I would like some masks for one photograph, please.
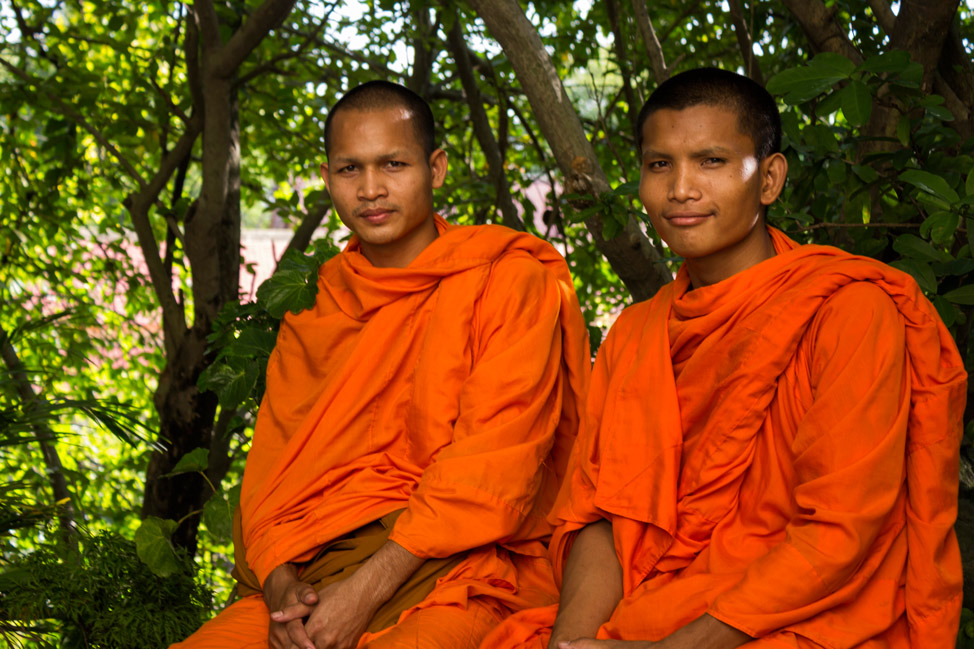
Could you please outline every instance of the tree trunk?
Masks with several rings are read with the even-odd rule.
[[[254,10],[226,44],[221,41],[218,15],[208,0],[194,4],[195,22],[199,29],[187,29],[186,55],[194,101],[194,114],[202,114],[202,186],[196,209],[188,215],[184,227],[185,254],[192,270],[193,324],[167,337],[167,361],[154,398],[160,418],[159,440],[165,450],[152,453],[147,469],[142,514],[183,521],[173,535],[173,543],[195,553],[199,518],[197,514],[212,493],[199,474],[184,474],[165,478],[182,456],[197,448],[227,449],[227,444],[213,444],[217,397],[210,392],[200,393],[196,385],[201,372],[211,363],[206,338],[222,305],[239,298],[240,236],[240,138],[236,82],[237,70],[263,38],[289,14],[296,0],[267,0]],[[224,467],[227,458],[213,458],[215,467]]]
[[[594,150],[586,136],[580,120],[546,51],[538,33],[515,0],[470,0],[470,5],[482,19],[509,59],[531,104],[542,131],[566,180],[566,188],[570,193],[587,194],[596,199],[610,189],[610,185],[596,158]],[[585,220],[597,247],[626,285],[635,300],[645,300],[672,279],[659,255],[633,218],[629,218],[623,233],[610,240],[603,239],[603,218],[598,212]]]

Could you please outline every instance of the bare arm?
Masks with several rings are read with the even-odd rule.
[[[594,637],[599,627],[608,620],[623,595],[622,570],[614,548],[611,523],[607,519],[587,525],[579,531],[566,561],[559,609],[549,645],[553,649],[559,647],[558,643],[585,637]]]

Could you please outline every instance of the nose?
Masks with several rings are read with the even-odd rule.
[[[358,196],[360,200],[367,201],[372,201],[377,199],[386,195],[386,189],[383,176],[380,171],[370,167],[365,167],[360,177],[360,182],[358,188]]]
[[[671,181],[668,193],[668,199],[678,202],[684,202],[696,199],[700,197],[697,179],[689,165],[683,164],[674,164],[673,170],[671,174]]]

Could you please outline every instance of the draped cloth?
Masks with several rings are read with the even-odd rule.
[[[349,577],[383,546],[387,540],[391,529],[403,510],[397,510],[373,522],[325,544],[311,561],[299,566],[299,578],[318,590]],[[421,603],[432,591],[438,579],[448,574],[461,560],[460,555],[445,558],[427,560],[398,588],[393,597],[380,607],[368,625],[367,631],[375,633],[388,628],[395,624],[402,612]],[[247,565],[241,537],[242,532],[238,510],[234,517],[234,533],[235,563],[233,575],[237,582],[237,594],[243,597],[261,594],[261,589],[256,577]]]
[[[879,263],[825,246],[799,245],[770,228],[777,255],[717,284],[691,290],[686,267],[650,301],[630,307],[620,316],[599,353],[593,373],[588,418],[573,453],[569,475],[552,515],[558,526],[549,550],[559,577],[577,530],[604,517],[612,522],[616,551],[623,568],[624,596],[599,638],[659,640],[705,612],[757,638],[753,646],[812,647],[952,647],[959,622],[962,593],[960,558],[953,527],[956,515],[959,451],[967,379],[952,337],[910,276]],[[545,646],[556,607],[520,613],[493,634],[485,646]]]
[[[274,568],[286,562],[311,563],[325,545],[401,509],[387,537],[423,559],[459,559],[424,599],[402,612],[399,622],[430,608],[490,612],[492,624],[512,611],[547,604],[557,599],[544,544],[552,529],[546,518],[556,496],[579,421],[590,370],[587,332],[565,261],[547,242],[498,226],[453,227],[437,216],[438,237],[405,268],[372,267],[354,236],[345,251],[320,267],[316,304],[305,312],[285,315],[267,370],[267,389],[261,405],[241,491],[240,534],[252,587],[259,587]],[[437,634],[436,624],[424,624],[422,633]]]

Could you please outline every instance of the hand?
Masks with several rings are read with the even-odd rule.
[[[284,625],[295,649],[353,649],[376,612],[424,561],[413,555],[393,541],[388,541],[347,579],[327,586],[316,592],[312,603],[307,596],[307,591],[293,584],[288,591],[294,596],[285,607],[271,609],[272,624]],[[293,649],[288,644],[281,649]]]
[[[327,586],[316,593],[317,604],[309,606],[300,601],[272,613],[272,621],[288,627],[289,632],[294,624],[301,624],[301,634],[290,633],[292,640],[296,637],[304,644],[295,643],[299,649],[353,649],[381,604],[363,584],[353,577]],[[304,616],[308,620],[302,623]]]
[[[305,630],[303,618],[309,615],[318,601],[318,595],[312,586],[299,580],[296,568],[290,564],[285,564],[273,570],[265,581],[263,588],[263,597],[271,615],[268,636],[268,644],[271,649],[316,649]],[[286,620],[276,620],[274,615],[283,610],[288,610],[290,614]]]

